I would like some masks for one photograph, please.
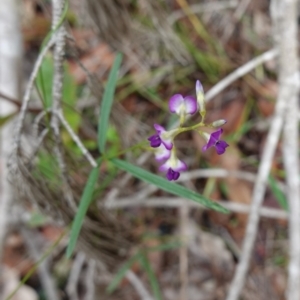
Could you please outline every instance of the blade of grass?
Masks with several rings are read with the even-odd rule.
[[[126,272],[130,269],[134,262],[135,262],[139,259],[140,255],[139,251],[138,253],[133,256],[124,263],[119,270],[116,275],[111,282],[105,291],[109,294],[113,293],[119,285],[122,280],[126,274]]]
[[[118,52],[115,59],[111,70],[109,75],[107,84],[105,88],[104,95],[102,101],[99,119],[98,126],[98,147],[100,152],[104,154],[105,148],[106,138],[108,126],[109,118],[115,91],[117,81],[117,77],[119,69],[121,64],[122,58],[122,54]]]
[[[141,254],[139,257],[141,264],[143,268],[147,274],[148,278],[150,282],[151,287],[156,300],[162,300],[162,296],[160,290],[160,289],[157,278],[153,270],[146,254],[146,253],[141,252]]]
[[[77,213],[76,213],[74,221],[72,225],[70,237],[70,241],[69,241],[66,253],[67,257],[70,258],[74,250],[83,222],[85,216],[90,204],[91,204],[94,190],[96,182],[98,178],[99,172],[99,166],[92,170],[89,176],[82,195]]]
[[[284,194],[279,188],[277,183],[275,179],[271,174],[268,179],[270,187],[277,201],[282,208],[283,209],[287,211],[288,211],[288,205],[287,200]]]
[[[151,173],[143,169],[133,165],[132,164],[122,160],[114,158],[110,161],[119,168],[130,173],[137,178],[154,185],[165,191],[176,195],[196,202],[208,208],[224,213],[228,213],[228,210],[216,203],[208,199],[202,195],[188,189],[180,185],[171,182],[161,177]]]

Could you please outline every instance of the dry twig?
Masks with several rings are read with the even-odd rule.
[[[49,271],[49,258],[44,259],[46,260],[41,261],[37,268],[38,273],[44,290],[47,297],[47,299],[55,300],[59,300],[60,298],[58,294],[58,292],[53,279]],[[24,225],[22,228],[21,226],[21,231],[24,238],[26,244],[34,261],[38,261],[40,258],[40,254],[42,249],[40,249],[38,238],[39,236],[31,230],[27,229]]]
[[[63,74],[63,64],[65,51],[66,35],[65,29],[63,25],[57,30],[55,41],[54,53],[53,57],[54,63],[54,70],[52,92],[52,112],[51,121],[50,125],[53,132],[54,137],[55,141],[54,151],[61,171],[61,175],[63,183],[63,191],[64,195],[68,202],[71,208],[76,212],[76,205],[68,179],[66,163],[65,163],[63,154],[61,136],[60,138],[59,120],[58,115],[62,112],[61,103],[62,94]],[[53,11],[52,26],[52,30],[55,30],[60,20],[63,10],[65,2],[64,0],[52,0]]]
[[[16,151],[18,151],[20,147],[22,130],[24,123],[25,116],[28,109],[29,101],[30,101],[30,97],[34,84],[34,82],[37,76],[39,70],[42,64],[43,60],[45,56],[49,50],[53,45],[55,36],[53,36],[47,43],[42,50],[39,55],[34,65],[33,70],[31,74],[22,100],[22,104],[15,131]]]
[[[97,163],[95,160],[86,148],[80,139],[73,130],[69,124],[66,120],[61,112],[59,114],[58,112],[58,117],[61,122],[68,132],[73,140],[86,158],[88,160],[92,167],[97,167]]]
[[[239,4],[234,13],[233,18],[234,21],[228,25],[224,33],[223,37],[223,41],[226,42],[231,36],[234,31],[237,22],[238,23],[240,21],[245,12],[251,1],[252,0],[241,0]]]
[[[144,286],[142,282],[136,275],[133,271],[129,270],[126,274],[126,277],[135,289],[142,300],[153,300],[152,296],[149,293]]]
[[[140,206],[151,207],[172,208],[176,208],[180,207],[186,203],[189,207],[196,208],[200,208],[204,209],[206,208],[194,202],[188,201],[187,203],[186,199],[181,198],[167,197],[152,197],[145,199],[134,200],[130,198],[121,198],[114,202],[108,205],[105,205],[106,208],[111,209],[117,209],[131,207]],[[240,203],[229,202],[220,200],[216,202],[229,210],[233,212],[239,213],[243,213],[248,214],[251,210],[251,206]],[[270,218],[283,219],[287,219],[288,214],[283,210],[264,207],[259,208],[259,215],[265,217]]]
[[[94,259],[90,259],[88,263],[87,270],[86,280],[85,284],[86,288],[86,294],[84,300],[94,300],[95,292],[95,276],[96,266],[96,262]]]
[[[275,49],[271,49],[256,57],[240,67],[224,78],[211,88],[205,95],[206,101],[209,101],[235,81],[248,73],[263,63],[273,59],[278,55],[278,51]]]
[[[79,300],[78,292],[77,291],[77,287],[79,280],[80,274],[82,270],[85,260],[86,260],[85,255],[84,253],[80,252],[76,255],[76,257],[73,263],[70,274],[67,284],[66,290],[69,297],[74,300]]]
[[[3,93],[11,98],[18,99],[20,98],[20,89],[21,81],[20,81],[22,53],[21,34],[18,11],[18,1],[9,0],[0,1],[0,89]],[[2,259],[2,254],[6,232],[7,218],[9,214],[8,212],[12,205],[12,188],[7,179],[8,175],[8,171],[7,162],[12,148],[11,131],[13,128],[13,122],[9,122],[1,127],[0,138],[0,175],[1,173],[0,182],[0,262]],[[6,117],[15,113],[17,108],[9,102],[3,100],[0,95],[0,117]],[[0,274],[2,270],[0,263]],[[1,297],[1,290],[0,292],[0,299]]]
[[[297,48],[293,49],[289,48],[290,42],[293,48],[295,46],[293,39],[296,38],[293,22],[296,24],[296,18],[293,18],[292,10],[296,8],[293,3],[294,1],[281,2],[282,6],[280,9],[276,7],[285,20],[279,20],[284,23],[280,27],[278,43],[279,57],[279,77],[280,85],[278,97],[275,109],[275,112],[267,138],[266,145],[263,152],[252,197],[252,203],[241,254],[240,261],[238,265],[226,299],[229,300],[236,300],[238,299],[244,285],[257,232],[259,219],[259,210],[264,198],[267,179],[269,173],[276,148],[282,128],[286,103],[291,97],[295,97],[295,87],[293,86],[297,80],[298,66],[296,62],[296,71],[290,66],[295,65],[290,63],[291,50],[295,52]],[[298,297],[289,299],[300,299]],[[287,22],[288,18],[291,23]],[[297,177],[297,182],[299,177]]]
[[[297,6],[298,0],[284,0],[286,1],[273,0],[273,11],[275,15],[274,22],[279,22],[277,24],[280,36],[277,41],[279,50],[279,97],[282,97],[286,103],[285,121],[283,131],[283,157],[286,174],[287,192],[287,197],[289,205],[289,248],[290,260],[288,268],[288,284],[286,296],[288,300],[296,300],[300,299],[300,220],[300,198],[299,175],[299,125],[298,121],[300,78],[299,71],[298,45]]]

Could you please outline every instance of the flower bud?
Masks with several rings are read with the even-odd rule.
[[[213,128],[217,128],[222,126],[228,122],[224,119],[219,119],[219,120],[212,122],[211,125]]]
[[[208,142],[210,138],[210,134],[209,134],[205,132],[199,131],[199,132],[203,138],[204,138],[206,142]]]
[[[200,113],[201,115],[205,115],[206,111],[205,106],[204,92],[203,87],[199,80],[197,80],[196,83],[196,90],[197,102],[199,106]]]

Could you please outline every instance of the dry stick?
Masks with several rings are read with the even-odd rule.
[[[147,290],[146,289],[141,281],[136,275],[133,271],[129,270],[126,273],[126,277],[135,289],[142,300],[154,300]]]
[[[251,254],[257,232],[259,217],[259,212],[264,196],[266,188],[267,180],[276,148],[279,138],[283,123],[284,102],[284,98],[279,95],[275,109],[275,114],[271,124],[271,127],[268,133],[265,148],[264,148],[259,169],[252,196],[252,200],[251,209],[246,229],[245,239],[243,243],[241,259],[238,265],[232,282],[228,294],[227,300],[237,300],[244,285],[247,270],[248,271]]]
[[[37,141],[31,152],[30,159],[29,157],[28,161],[32,161],[36,156],[43,142],[49,131],[49,129],[48,128],[44,128],[40,135],[37,137]]]
[[[124,208],[141,206],[145,207],[176,208],[180,207],[186,203],[187,203],[188,207],[194,208],[198,208],[207,209],[200,204],[190,201],[186,201],[186,199],[176,197],[150,197],[150,198],[138,200],[133,200],[130,198],[120,198],[116,201],[108,206],[104,205],[107,209],[117,209]],[[217,203],[228,209],[229,211],[239,213],[243,213],[248,214],[251,210],[251,206],[240,203],[235,202],[231,202],[219,200],[220,201],[214,201]],[[259,208],[259,215],[263,217],[279,219],[287,219],[288,215],[286,211],[280,209],[276,209],[264,207]]]
[[[20,92],[22,57],[22,41],[18,10],[18,1],[14,0],[5,0],[0,2],[0,87],[1,91],[7,94],[13,98],[19,98]],[[14,120],[1,126],[0,131],[0,283],[0,298],[1,298],[3,286],[3,280],[2,276],[4,273],[3,265],[1,264],[5,242],[7,226],[9,220],[8,216],[11,209],[13,197],[13,189],[7,178],[9,173],[9,169],[7,164],[12,148],[11,132],[14,125]],[[16,109],[12,104],[3,100],[0,95],[0,117],[6,117],[15,113]]]
[[[278,51],[275,49],[271,49],[256,57],[240,67],[220,81],[208,91],[205,95],[206,101],[209,101],[226,88],[232,83],[236,80],[245,75],[258,66],[265,62],[273,59],[278,55]]]
[[[62,143],[60,134],[58,114],[62,112],[61,103],[62,94],[63,78],[63,72],[64,74],[63,66],[64,56],[65,52],[66,34],[63,24],[57,31],[56,35],[53,59],[54,61],[54,70],[52,92],[52,114],[50,124],[50,126],[53,132],[55,142],[54,151],[61,171],[61,175],[63,183],[63,190],[64,196],[68,202],[69,205],[75,212],[77,208],[76,205],[71,188],[68,181],[68,177],[66,164],[64,160]],[[65,0],[52,0],[53,11],[52,26],[52,30],[55,30],[60,21],[61,15],[63,11]]]
[[[209,178],[213,177],[222,178],[232,177],[251,182],[255,182],[256,174],[248,172],[240,171],[230,171],[223,169],[199,169],[183,173],[178,180],[178,182],[183,182],[192,180],[198,178]],[[151,185],[146,185],[143,189],[139,191],[127,198],[121,198],[126,201],[130,199],[130,203],[136,203],[139,205],[141,201],[145,200],[149,196],[155,192],[159,189],[157,186]],[[284,192],[286,191],[285,185],[280,182],[277,182],[279,189]],[[110,208],[110,203],[106,202],[104,207]],[[248,210],[242,209],[242,212],[248,212]],[[115,207],[113,203],[111,207]],[[288,214],[284,213],[284,217]],[[118,206],[118,203],[115,204]],[[122,200],[117,200],[120,201]]]
[[[96,266],[96,262],[94,259],[90,259],[88,263],[86,278],[85,282],[86,290],[86,294],[84,298],[84,300],[94,300],[95,294],[95,276]]]
[[[45,56],[49,50],[53,45],[55,36],[51,37],[40,53],[34,65],[34,67],[29,79],[22,101],[22,105],[21,107],[19,116],[18,121],[16,125],[16,150],[18,151],[20,147],[22,130],[25,117],[26,113],[27,112],[30,99],[30,97],[34,84],[34,82],[37,76],[39,70],[42,64],[43,60]]]
[[[77,292],[77,287],[79,280],[80,274],[84,264],[86,257],[85,259],[85,254],[81,252],[79,252],[76,256],[76,257],[73,263],[70,274],[67,284],[66,290],[69,297],[74,300],[79,300],[78,291]]]
[[[239,299],[239,296],[245,283],[246,275],[248,271],[252,252],[258,228],[259,216],[259,210],[264,198],[267,180],[276,148],[282,128],[284,115],[286,96],[288,96],[288,85],[286,85],[286,77],[285,82],[281,82],[277,101],[275,109],[275,112],[267,138],[266,145],[263,152],[261,162],[259,168],[258,173],[253,192],[251,209],[248,221],[239,264],[236,269],[235,274],[228,293],[227,300],[235,300]],[[288,36],[286,32],[280,32],[280,43],[279,45],[283,47],[284,43],[288,44],[290,42],[285,39]],[[279,56],[280,68],[284,67],[282,64],[282,55],[287,55],[289,58],[289,53],[282,53],[282,49],[280,46]],[[290,76],[287,80],[291,80]],[[289,64],[291,64],[288,58]]]
[[[108,209],[114,209],[138,206],[172,208],[177,208],[185,205],[186,201],[180,200],[180,198],[148,198],[149,195],[158,190],[158,187],[150,185],[145,187],[144,189],[127,198],[118,199],[114,201],[105,203],[105,207]],[[249,172],[237,171],[230,171],[223,169],[202,169],[200,170],[194,170],[189,172],[183,173],[179,180],[182,182],[197,178],[216,177],[234,177],[252,182],[255,182],[256,176],[255,174]],[[279,209],[275,209],[263,207],[258,211],[262,217],[282,219],[287,219],[287,212]],[[232,212],[241,213],[249,213],[250,209],[250,206],[240,203],[236,203],[225,201],[216,201]],[[204,208],[203,206],[192,202],[188,202],[189,207]],[[282,191],[285,191],[285,187],[282,183],[277,183],[279,187]]]
[[[288,270],[287,300],[300,300],[300,203],[299,174],[299,126],[298,122],[300,77],[299,76],[298,39],[297,8],[298,0],[273,0],[272,6],[273,10],[273,16],[279,18],[274,18],[274,22],[277,22],[279,33],[277,41],[279,48],[279,92],[286,102],[285,122],[283,132],[283,160],[286,173],[287,195],[289,206],[289,252],[290,258]]]
[[[73,130],[60,111],[57,115],[59,119],[70,135],[73,140],[86,158],[88,160],[92,167],[97,167],[97,163],[96,161],[89,152],[80,139]]]
[[[48,258],[44,260],[37,266],[37,268],[38,274],[40,278],[43,288],[47,297],[47,299],[55,300],[59,300],[60,298],[58,294],[57,289],[54,283],[54,281],[52,277],[49,272],[49,262]],[[40,250],[38,244],[38,239],[37,241],[38,236],[32,231],[23,226],[22,228],[21,226],[21,231],[24,238],[26,244],[34,261],[38,261],[40,257]]]
[[[251,1],[252,0],[242,0],[235,11],[233,17],[234,22],[230,23],[226,29],[222,38],[222,39],[225,43],[231,36],[234,31],[236,24],[236,23],[240,21],[246,10]]]

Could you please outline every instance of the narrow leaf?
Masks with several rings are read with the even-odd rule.
[[[280,189],[274,177],[270,175],[269,178],[269,184],[272,191],[277,201],[281,207],[283,209],[287,211],[288,211],[288,203],[286,198],[284,194]]]
[[[72,225],[70,237],[70,241],[69,241],[66,254],[68,258],[70,258],[74,250],[83,222],[85,216],[92,200],[92,198],[96,182],[98,178],[99,172],[99,167],[93,168],[89,176],[82,195],[77,213],[76,213],[74,221]]]
[[[162,296],[160,290],[160,289],[157,278],[153,270],[146,254],[145,253],[141,253],[140,257],[140,261],[143,268],[147,274],[148,278],[150,282],[151,287],[156,300],[162,300]]]
[[[114,97],[115,90],[117,79],[118,71],[120,67],[122,59],[122,54],[118,53],[114,61],[112,68],[110,72],[102,101],[99,119],[98,126],[98,146],[100,153],[104,153],[105,149],[106,139],[108,127],[110,113]]]
[[[224,213],[228,213],[228,210],[220,205],[208,199],[202,195],[188,189],[182,186],[175,183],[170,182],[167,180],[161,177],[151,173],[139,167],[133,165],[125,161],[118,159],[112,159],[111,162],[121,169],[130,173],[137,178],[154,185],[165,191],[176,195],[177,196],[185,198],[191,200],[200,204],[208,208]]]

